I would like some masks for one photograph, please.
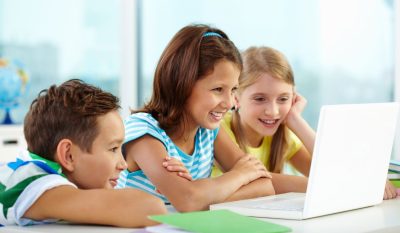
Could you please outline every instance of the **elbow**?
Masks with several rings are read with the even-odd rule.
[[[272,180],[267,178],[263,178],[265,182],[264,185],[261,186],[264,188],[260,189],[260,196],[264,196],[275,195],[276,193]]]
[[[272,185],[271,184],[271,188],[268,189],[266,193],[268,194],[266,194],[267,196],[271,195],[275,195],[276,193],[276,192]]]
[[[134,211],[128,217],[127,221],[120,222],[117,226],[122,227],[134,228],[150,226],[160,224],[157,222],[153,221],[149,219],[149,216],[154,215],[158,215],[167,214],[168,212],[163,201],[155,196],[152,196],[146,193],[142,193],[139,197],[140,202],[136,202],[129,208]]]
[[[171,202],[175,209],[179,212],[188,212],[206,210],[208,209],[209,204],[202,193],[195,189],[191,188],[191,189],[186,190],[186,192],[181,195],[180,194],[179,200],[171,201]]]
[[[186,203],[182,204],[174,205],[175,209],[179,212],[186,213],[184,212],[189,212],[198,211],[201,209],[198,206],[190,203]]]
[[[149,219],[148,217],[152,215],[160,215],[167,214],[168,212],[164,203],[161,199],[157,198],[158,197],[150,196],[152,197],[145,200],[144,199],[143,205],[147,207],[144,212],[143,217],[144,217],[143,222],[143,226],[148,226],[160,224],[157,222],[155,222]]]

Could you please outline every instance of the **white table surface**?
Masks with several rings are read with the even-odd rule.
[[[325,216],[315,218],[306,220],[299,220],[259,219],[271,222],[284,225],[292,228],[293,232],[297,233],[330,232],[363,232],[376,233],[380,232],[391,233],[400,233],[400,198],[384,201],[381,204],[371,207]],[[79,233],[83,232],[90,233],[109,233],[127,233],[136,232],[134,233],[146,232],[142,229],[132,229],[102,226],[80,225],[63,223],[61,224],[55,224],[41,225],[22,227],[14,226],[0,227],[0,232],[19,233],[45,232],[52,233]]]

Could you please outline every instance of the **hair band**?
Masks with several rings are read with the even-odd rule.
[[[216,36],[222,38],[223,38],[219,33],[213,32],[208,32],[204,33],[202,37]]]

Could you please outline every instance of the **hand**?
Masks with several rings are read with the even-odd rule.
[[[383,199],[385,200],[389,199],[396,198],[398,194],[397,195],[396,189],[393,185],[388,179],[386,182],[384,195]]]
[[[240,174],[244,176],[244,182],[243,186],[261,177],[272,178],[271,174],[267,170],[260,160],[255,157],[251,155],[246,154],[246,155],[238,160],[232,169],[232,171],[238,171],[239,173]]]
[[[291,109],[289,111],[286,117],[286,123],[290,129],[291,128],[292,128],[295,123],[296,119],[297,119],[302,116],[301,115],[304,109],[307,104],[307,100],[301,95],[298,93],[294,93]]]
[[[177,159],[170,157],[166,157],[164,162],[162,164],[168,171],[173,172],[177,172],[178,176],[180,176],[190,181],[192,181],[192,177],[190,173],[187,169],[182,162]]]

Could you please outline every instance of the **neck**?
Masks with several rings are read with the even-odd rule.
[[[198,128],[197,126],[196,128],[184,129],[183,127],[179,127],[178,129],[173,132],[171,132],[167,133],[176,146],[178,146],[181,150],[187,154],[192,154],[194,150],[194,146],[195,138]]]
[[[243,135],[246,139],[247,144],[251,147],[256,148],[260,146],[263,140],[264,136],[259,134],[250,127],[244,122],[243,123],[242,118],[240,118],[239,122]]]

